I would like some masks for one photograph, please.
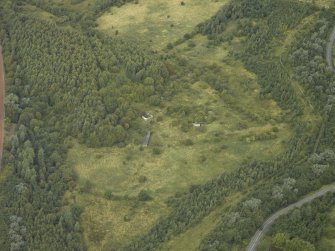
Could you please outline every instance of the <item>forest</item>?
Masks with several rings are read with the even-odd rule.
[[[119,10],[126,6],[137,6],[142,1],[110,0],[84,0],[72,0],[65,4],[50,0],[6,0],[0,2],[0,43],[3,48],[6,75],[6,133],[0,180],[0,250],[22,251],[29,250],[176,250],[166,245],[195,229],[215,213],[218,217],[202,237],[196,250],[244,250],[253,235],[270,214],[335,181],[335,111],[331,108],[335,102],[335,75],[325,62],[325,50],[335,17],[335,5],[326,8],[307,1],[283,0],[245,0],[227,1],[216,14],[199,24],[177,41],[172,41],[159,52],[116,33],[112,35],[99,30],[97,19],[109,10]],[[267,158],[258,156],[240,157],[230,169],[209,175],[208,179],[182,188],[161,198],[146,186],[153,178],[149,175],[140,175],[134,189],[137,193],[124,194],[107,187],[101,196],[89,180],[83,183],[81,175],[68,160],[77,145],[97,152],[95,162],[108,150],[124,151],[135,145],[139,155],[148,156],[143,146],[137,146],[145,133],[161,121],[172,120],[171,125],[183,136],[180,149],[197,147],[197,140],[203,135],[213,135],[204,141],[214,147],[217,155],[231,147],[225,131],[211,131],[219,116],[211,103],[192,105],[188,98],[186,104],[181,102],[183,95],[196,93],[197,82],[208,83],[208,89],[228,105],[224,107],[240,118],[238,126],[241,131],[271,122],[271,132],[263,132],[252,136],[238,135],[238,142],[281,142],[283,150]],[[323,241],[334,204],[334,194],[327,194],[277,220],[265,238],[265,244],[277,250],[325,250],[333,247]],[[81,200],[85,194],[101,197],[106,203],[129,203],[132,207],[123,219],[124,224],[132,224],[132,219],[140,209],[157,204],[157,217],[139,234],[129,240],[105,242],[99,231],[90,233],[85,220],[87,210]],[[219,64],[198,65],[199,54],[193,62],[185,56],[199,48],[199,41],[206,41],[205,48],[215,50],[225,48],[232,68],[241,67],[253,78],[229,81],[229,68],[222,70]],[[254,80],[258,85],[257,102],[274,101],[282,112],[280,116],[271,116],[254,107],[247,107],[240,98],[233,95],[236,90],[231,85],[251,86]],[[153,149],[149,152],[158,160],[170,152],[169,147],[153,139]],[[165,111],[150,124],[144,124],[141,117],[147,109]],[[197,163],[205,168],[211,156],[197,154]],[[291,129],[292,135],[279,139],[284,122]],[[43,19],[31,13],[30,8],[53,17]],[[121,168],[127,169],[133,157],[128,153]],[[197,129],[193,128],[194,121],[207,125]],[[178,8],[187,7],[190,3],[178,4]],[[245,125],[248,120],[252,126]]]

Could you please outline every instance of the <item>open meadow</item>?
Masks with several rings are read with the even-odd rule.
[[[82,0],[59,0],[41,1],[27,0],[16,8],[23,14],[16,22],[21,26],[12,34],[14,51],[6,54],[11,72],[9,80],[13,94],[8,106],[13,116],[8,128],[12,143],[8,144],[6,159],[20,162],[12,169],[24,177],[10,192],[24,195],[26,183],[36,181],[43,195],[47,200],[53,193],[60,197],[51,199],[59,211],[51,218],[48,214],[52,209],[45,210],[45,225],[57,221],[57,231],[68,230],[67,240],[82,240],[84,249],[91,251],[134,250],[190,251],[195,250],[207,250],[214,242],[219,243],[215,250],[240,250],[267,216],[329,180],[321,175],[329,166],[320,156],[329,152],[333,127],[328,130],[332,98],[323,94],[325,78],[318,72],[308,75],[311,70],[322,70],[322,58],[314,51],[321,50],[316,44],[322,36],[312,29],[326,30],[326,18],[320,19],[323,10],[312,5],[330,8],[332,0],[281,0],[277,2],[255,0],[255,7],[246,0],[237,2],[226,0],[148,0],[126,1]],[[320,247],[334,247],[334,213],[333,211]],[[21,36],[29,17],[37,32],[42,29],[44,21],[50,26],[35,38],[33,34]],[[266,236],[259,250],[267,250],[272,244],[272,237]],[[301,36],[312,33],[315,40],[305,42]],[[23,210],[36,211],[29,201]],[[21,40],[25,41],[22,51],[16,48]],[[306,54],[299,60],[300,44]],[[148,145],[143,144],[145,136],[151,134]],[[225,219],[232,218],[225,233]],[[315,174],[311,171],[315,166],[323,170]],[[43,61],[39,61],[40,52],[46,55]],[[39,67],[54,73],[38,72]],[[31,48],[31,41],[42,44]],[[0,232],[5,220],[0,217]],[[12,60],[22,60],[22,66]],[[316,164],[311,161],[312,157],[319,160]],[[5,183],[0,176],[0,186]],[[39,93],[48,88],[47,94]],[[23,150],[16,145],[24,145]]]
[[[162,0],[140,0],[138,4],[130,3],[125,5],[120,8],[114,7],[104,14],[97,20],[99,29],[111,35],[115,35],[116,33],[125,38],[141,42],[144,46],[151,47],[155,49],[162,49],[170,42],[172,43],[184,36],[184,34],[193,32],[196,25],[206,20],[213,15],[229,1],[225,0],[199,0],[185,1],[185,5],[180,4],[183,1],[175,0],[166,1]]]
[[[174,48],[169,53],[178,55],[183,62],[193,62],[179,67],[176,60],[170,62],[183,77],[179,81],[184,83],[183,89],[170,100],[158,107],[143,104],[142,109],[152,114],[153,118],[150,122],[142,120],[142,123],[153,133],[148,147],[142,147],[142,138],[133,140],[132,144],[122,147],[103,148],[93,149],[74,143],[69,153],[68,162],[75,170],[79,178],[78,192],[68,197],[85,207],[82,217],[82,224],[85,230],[86,240],[91,250],[102,250],[108,246],[121,246],[149,229],[159,217],[169,212],[164,202],[173,194],[187,191],[190,186],[204,183],[225,172],[229,172],[243,162],[254,159],[270,159],[282,152],[291,136],[291,128],[284,120],[284,113],[273,100],[266,98],[260,101],[259,96],[260,88],[254,75],[246,70],[240,62],[229,59],[227,45],[220,47],[207,47],[207,38],[198,36],[193,39],[196,46],[190,48],[186,42]],[[216,79],[213,71],[224,84],[224,90],[218,91],[211,86]],[[147,192],[153,200],[140,203],[137,199],[141,191]],[[193,127],[193,122],[202,123],[201,127]],[[113,194],[109,199],[108,193]]]

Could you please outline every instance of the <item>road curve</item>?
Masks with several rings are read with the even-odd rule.
[[[5,109],[4,105],[5,91],[5,78],[4,73],[5,75],[4,66],[4,65],[2,53],[2,48],[0,44],[0,171],[2,167],[1,163],[2,163],[3,146],[4,140],[4,123]]]
[[[286,214],[291,210],[295,208],[300,207],[305,204],[312,201],[313,200],[324,195],[328,192],[335,192],[335,184],[332,185],[315,192],[312,194],[280,210],[273,214],[264,222],[262,226],[255,234],[252,238],[246,250],[247,251],[255,251],[262,237],[268,230],[275,220],[281,216]]]
[[[329,43],[328,41],[326,52],[326,60],[329,68],[333,70],[335,73],[335,69],[333,61],[333,57],[332,53],[335,40],[335,26],[330,36]]]
[[[300,207],[306,203],[310,202],[316,198],[320,197],[324,195],[328,192],[335,192],[335,184],[320,190],[304,198],[299,201],[288,206],[278,211],[269,217],[263,224],[261,228],[255,234],[252,238],[246,250],[247,251],[255,251],[262,237],[270,227],[276,219],[283,215],[288,213],[291,210],[297,207]],[[335,27],[334,27],[329,39],[326,50],[326,59],[328,66],[331,70],[335,72],[335,69],[333,61],[333,48],[335,41]]]

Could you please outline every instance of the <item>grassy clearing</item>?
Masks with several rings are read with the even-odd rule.
[[[142,139],[134,139],[133,143],[123,148],[114,147],[110,148],[91,149],[75,143],[69,154],[68,161],[75,169],[79,177],[80,183],[76,192],[65,196],[67,200],[75,202],[83,206],[82,224],[89,250],[103,250],[107,246],[119,247],[126,244],[149,229],[159,217],[170,212],[164,202],[170,195],[187,190],[192,184],[200,184],[232,169],[242,162],[253,158],[262,159],[272,158],[283,150],[291,135],[291,128],[284,121],[284,113],[272,99],[259,99],[260,88],[255,75],[245,69],[241,63],[232,59],[227,52],[232,48],[239,49],[240,43],[238,38],[219,46],[209,46],[206,37],[198,35],[193,38],[177,46],[168,52],[172,59],[169,63],[176,69],[179,81],[183,83],[184,88],[170,100],[158,107],[140,104],[141,109],[154,115],[154,120],[145,126],[154,133],[149,147],[142,149],[140,145]],[[132,39],[136,38],[146,43],[150,43],[153,48],[164,48],[168,42],[172,42],[194,29],[195,25],[209,17],[209,12],[216,12],[226,1],[191,1],[180,7],[180,1],[143,1],[138,4],[128,4],[119,8],[113,8],[99,19],[99,28],[111,34],[118,30],[121,36]],[[215,226],[218,216],[226,206],[217,209],[199,224],[182,235],[173,239],[161,248],[167,250],[186,250],[191,239],[195,249],[206,234]],[[213,89],[210,78],[205,80],[199,77],[206,74],[218,76],[224,85],[224,91],[217,91]],[[148,202],[138,202],[137,197],[141,190],[147,191],[154,199]],[[192,127],[191,122],[201,122],[204,117],[207,123],[201,128]],[[112,192],[115,197],[111,201],[103,197],[106,191]],[[226,32],[233,33],[237,24],[231,23]],[[185,19],[182,15],[185,11],[189,14]],[[187,126],[185,131],[181,125],[186,122]],[[187,63],[180,66],[178,60]],[[171,22],[175,23],[174,28],[170,27]],[[153,149],[158,149],[155,155]]]
[[[290,127],[283,120],[283,112],[272,99],[259,100],[258,96],[260,89],[253,74],[244,69],[241,63],[229,60],[226,47],[206,47],[206,38],[199,36],[194,38],[197,45],[191,49],[183,44],[175,48],[171,53],[177,53],[193,64],[189,66],[195,71],[216,64],[221,69],[217,72],[225,83],[225,89],[222,93],[215,90],[206,81],[197,79],[196,75],[183,68],[185,87],[182,91],[158,108],[142,104],[142,108],[154,115],[154,120],[146,125],[153,133],[152,139],[148,148],[140,148],[142,138],[123,148],[114,147],[110,148],[91,149],[75,143],[69,154],[68,163],[74,167],[80,179],[79,189],[76,193],[68,196],[85,208],[82,218],[82,224],[85,230],[85,237],[90,250],[103,250],[104,246],[117,246],[126,244],[133,238],[148,230],[154,223],[158,217],[168,212],[164,202],[170,195],[187,190],[191,185],[203,183],[235,167],[243,161],[254,158],[261,159],[271,158],[282,151],[291,135]],[[199,128],[188,126],[187,130],[182,130],[181,123],[207,117],[205,125]],[[147,203],[137,201],[137,196],[141,190],[146,190],[154,199]],[[201,226],[193,230],[202,236],[211,228],[213,218],[206,223],[203,230]],[[111,191],[118,199],[106,200],[103,195],[107,191]],[[190,112],[182,115],[179,112],[186,108]],[[159,153],[154,154],[154,149],[159,149]],[[181,243],[186,241],[182,236]]]
[[[97,20],[99,29],[113,35],[118,29],[119,34],[129,39],[135,40],[153,47],[154,48],[164,48],[169,43],[181,38],[184,34],[192,32],[197,24],[206,20],[216,13],[229,0],[194,0],[184,1],[186,5],[182,6],[180,0],[171,0],[167,1],[157,0],[140,0],[138,4],[129,3],[119,8],[111,8],[109,12],[104,14]]]
[[[233,196],[231,196],[225,200],[224,205],[216,209],[206,217],[198,224],[185,232],[173,238],[159,247],[159,250],[164,251],[174,250],[175,251],[180,251],[189,250],[187,251],[197,250],[202,240],[209,232],[213,230],[220,218],[223,212],[228,209],[228,207],[233,205],[240,201],[245,195],[245,193],[242,197],[242,193],[238,193]]]
[[[83,226],[85,239],[89,250],[103,250],[107,247],[119,247],[126,244],[149,229],[159,217],[170,212],[164,202],[170,195],[187,190],[191,185],[203,183],[235,167],[243,161],[254,158],[261,159],[272,158],[285,148],[285,142],[291,137],[291,128],[283,121],[284,113],[272,99],[259,100],[258,96],[260,90],[255,75],[247,71],[240,62],[235,61],[227,54],[231,48],[238,50],[241,42],[236,38],[217,47],[208,46],[208,38],[198,35],[168,51],[172,58],[182,58],[188,65],[181,67],[184,74],[185,89],[160,107],[153,107],[142,103],[142,109],[154,114],[155,120],[146,126],[154,132],[149,148],[140,149],[141,140],[135,139],[134,143],[122,148],[109,148],[91,149],[75,143],[68,157],[68,163],[74,167],[79,177],[78,190],[63,197],[69,203],[77,203],[84,208],[81,224]],[[127,4],[119,8],[112,8],[98,19],[99,29],[113,35],[117,29],[121,37],[139,41],[156,49],[165,48],[168,42],[173,42],[194,30],[197,24],[209,18],[228,1],[194,0],[187,1],[185,6],[180,6],[180,1],[140,0],[138,4]],[[202,238],[216,226],[217,218],[226,206],[215,210],[198,225],[167,243],[162,250],[195,250]],[[214,90],[208,81],[198,79],[193,71],[199,71],[204,74],[211,70],[204,69],[218,66],[220,70],[214,73],[219,75],[225,86],[224,91],[220,92]],[[180,125],[182,120],[197,121],[204,114],[210,118],[203,128],[191,128],[184,132]],[[78,4],[71,4],[70,0],[65,0],[60,3],[76,11],[86,11],[95,0],[85,0]],[[26,10],[44,19],[57,18],[49,13],[27,4]],[[141,190],[146,190],[154,199],[148,202],[138,202],[137,196]],[[192,113],[181,116],[178,112],[170,114],[167,109],[175,107],[177,111],[186,106]],[[296,31],[292,31],[283,42],[282,52],[293,40]],[[307,101],[298,83],[293,83],[302,103]],[[226,30],[227,35],[233,34],[236,25],[232,21]],[[110,200],[104,197],[107,191],[113,192],[114,198]],[[305,115],[312,116],[313,111],[306,106]],[[153,153],[153,149],[159,149],[159,154]]]
[[[81,205],[84,209],[81,224],[84,230],[84,239],[89,250],[104,250],[111,247],[118,248],[128,243],[142,233],[141,230],[146,230],[155,223],[159,216],[163,215],[169,211],[164,209],[164,205],[160,205],[158,201],[142,202],[138,202],[132,198],[119,200],[120,201],[108,200],[102,197],[98,189],[94,187],[89,193],[85,193],[85,195],[79,193],[75,194],[68,194],[64,197],[70,204],[75,203]]]

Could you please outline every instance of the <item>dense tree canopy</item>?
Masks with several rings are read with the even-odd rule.
[[[79,218],[83,208],[62,203],[62,195],[76,186],[76,178],[71,168],[65,164],[69,138],[76,138],[80,142],[92,147],[121,146],[131,142],[129,134],[142,134],[144,130],[139,122],[141,113],[137,104],[144,101],[157,106],[176,92],[177,87],[171,76],[173,71],[164,63],[164,58],[140,46],[121,39],[108,37],[94,30],[94,18],[109,6],[122,4],[129,1],[116,1],[98,0],[86,16],[47,1],[29,0],[0,3],[0,39],[4,49],[7,85],[6,114],[13,127],[13,134],[6,144],[4,158],[5,167],[4,178],[0,183],[0,250],[85,250]],[[303,195],[333,181],[335,177],[334,128],[335,76],[326,66],[323,53],[328,34],[335,16],[333,11],[318,8],[313,5],[290,0],[267,1],[257,0],[237,0],[230,3],[208,21],[198,26],[195,32],[207,35],[210,40],[209,45],[216,46],[232,39],[226,36],[226,28],[232,21],[238,25],[236,36],[241,39],[241,50],[229,52],[255,74],[262,89],[259,99],[271,96],[286,110],[294,128],[294,134],[285,152],[274,159],[264,161],[256,160],[246,161],[235,169],[204,184],[190,187],[189,191],[177,194],[166,201],[171,213],[161,218],[153,228],[124,249],[129,250],[152,250],[158,248],[161,243],[195,225],[216,208],[224,204],[227,197],[237,192],[245,191],[245,197],[223,214],[215,228],[203,239],[199,250],[231,250],[234,246],[243,247],[264,219],[279,208],[293,202]],[[320,238],[320,234],[305,227],[300,229],[287,227],[287,221],[279,226],[273,242],[277,247],[292,246],[292,250],[299,248],[313,250],[312,245]],[[290,56],[282,56],[275,52],[287,30],[296,28],[303,19],[313,14],[317,16],[316,21],[302,30],[294,43],[287,45]],[[61,27],[59,22],[45,21],[24,14],[20,11],[25,1],[66,19]],[[292,84],[292,79],[303,87],[305,98],[311,101],[312,114],[306,114],[305,106]],[[216,91],[223,91],[223,86],[214,73],[204,77]],[[299,221],[301,214],[311,215],[319,206],[292,212],[291,219]],[[177,106],[167,109],[168,113],[182,115],[190,112],[190,107]],[[314,230],[325,222],[322,215],[311,223]],[[201,107],[196,107],[197,119],[203,119],[207,111]],[[141,201],[151,200],[150,195],[145,190],[138,195]],[[322,118],[313,122],[306,119],[310,115]],[[110,200],[114,195],[109,191],[105,196]]]

